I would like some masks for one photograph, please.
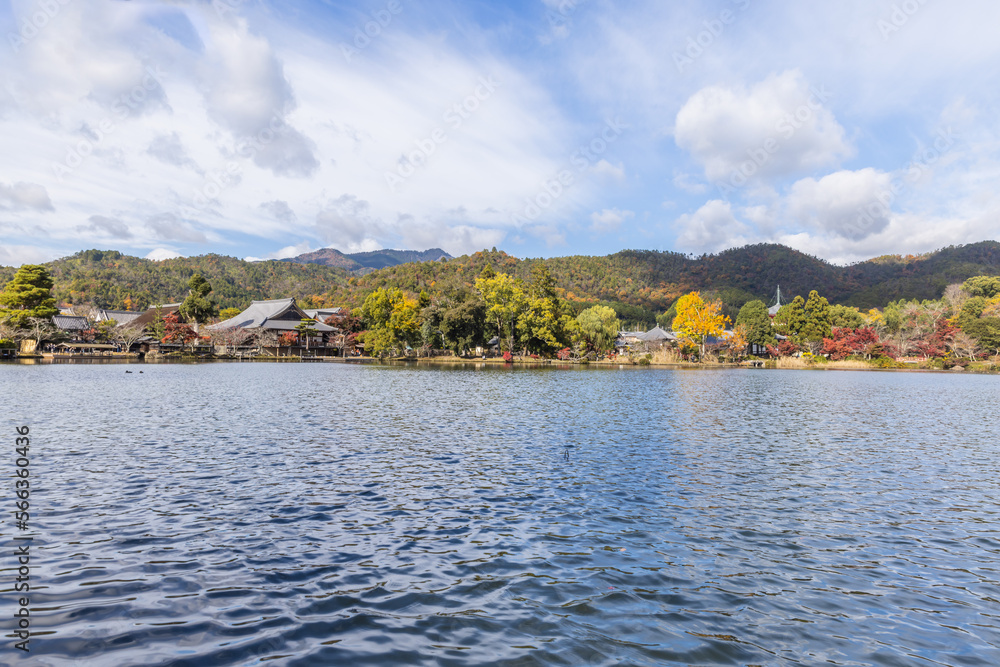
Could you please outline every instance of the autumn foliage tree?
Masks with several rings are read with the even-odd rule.
[[[875,330],[869,327],[854,329],[837,327],[832,329],[831,336],[823,340],[822,353],[833,360],[841,360],[851,356],[863,356],[869,359],[884,356],[888,356]]]
[[[728,356],[738,359],[745,354],[750,343],[749,340],[751,328],[746,324],[736,324],[732,333],[728,339],[727,344]]]
[[[333,336],[333,340],[339,348],[341,356],[345,355],[347,349],[353,348],[356,343],[357,335],[363,331],[364,327],[362,319],[356,316],[346,309],[342,311],[330,316],[325,320],[325,324],[334,327],[337,331]]]
[[[163,318],[164,326],[164,335],[160,342],[167,344],[178,344],[182,346],[197,340],[198,336],[192,327],[182,322],[179,313],[175,311],[170,313]]]
[[[692,292],[681,297],[676,304],[676,310],[677,314],[673,321],[672,327],[676,331],[680,332],[683,338],[690,340],[700,348],[700,358],[704,359],[706,341],[708,337],[716,337],[721,336],[729,319],[722,312],[722,301],[705,302],[698,292]]]
[[[588,349],[602,353],[612,350],[620,328],[620,323],[614,310],[609,307],[598,305],[581,312],[577,319],[579,329],[578,336],[581,343]]]
[[[365,337],[366,352],[374,356],[400,351],[408,344],[417,343],[420,334],[419,305],[417,300],[408,296],[398,288],[380,288],[370,293],[362,307],[363,317],[368,326],[368,332]]]
[[[785,339],[780,341],[777,346],[769,346],[768,350],[771,355],[775,357],[790,357],[800,352],[801,350],[799,346],[789,339]]]
[[[523,310],[517,324],[519,340],[525,352],[535,352],[546,354],[556,351],[569,342],[572,332],[576,329],[574,321],[557,292],[554,281],[545,265],[539,264],[532,267],[531,273],[532,281],[525,291],[525,298]]]
[[[487,320],[494,325],[499,337],[509,352],[514,350],[518,323],[528,304],[523,281],[505,273],[493,274],[492,270],[485,270],[475,282],[475,286],[485,304]]]

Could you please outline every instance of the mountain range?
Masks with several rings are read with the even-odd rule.
[[[442,258],[452,259],[451,255],[439,248],[421,251],[385,249],[381,250],[346,254],[334,248],[324,248],[319,250],[303,254],[292,258],[288,258],[280,261],[302,264],[315,264],[345,269],[353,273],[366,273],[370,271],[406,263],[432,261],[437,261]]]
[[[188,294],[187,282],[194,273],[201,273],[213,286],[211,297],[222,307],[245,307],[253,300],[295,297],[308,307],[334,305],[356,307],[377,287],[398,287],[412,293],[426,292],[431,298],[470,289],[486,265],[529,281],[532,269],[540,263],[546,267],[567,300],[578,310],[596,303],[611,304],[623,319],[643,327],[669,308],[679,296],[694,289],[721,300],[731,318],[744,302],[756,298],[771,302],[779,284],[785,301],[814,289],[832,302],[868,309],[901,299],[939,299],[947,286],[977,275],[1000,275],[1000,241],[985,241],[918,255],[889,255],[841,267],[781,245],[759,244],[696,257],[670,252],[628,250],[605,256],[574,256],[523,260],[493,249],[453,258],[437,248],[423,252],[388,250],[347,255],[329,248],[285,261],[250,262],[217,254],[153,261],[106,250],[88,250],[46,264],[55,280],[53,294],[62,304],[87,303],[106,308],[144,309],[152,304],[178,302]],[[16,269],[0,266],[0,286],[12,278]],[[412,258],[435,261],[406,261]]]

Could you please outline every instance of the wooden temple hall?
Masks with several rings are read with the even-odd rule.
[[[298,356],[301,352],[300,348],[306,349],[316,356],[330,356],[338,353],[338,347],[335,340],[339,330],[312,317],[297,305],[293,298],[272,300],[256,301],[238,315],[205,328],[209,330],[219,331],[230,329],[240,329],[256,333],[263,331],[275,334],[274,346],[267,345],[276,355],[280,355],[282,350],[287,354],[294,354]],[[316,332],[308,341],[303,340],[293,346],[279,346],[276,337],[286,333],[296,333],[303,320],[310,320],[309,327]]]

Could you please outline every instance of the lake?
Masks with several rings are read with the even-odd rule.
[[[459,368],[317,364],[0,365],[9,468],[13,471],[14,425],[31,425],[32,625],[30,657],[13,650],[12,476],[4,485],[2,572],[3,663],[31,665],[995,665],[1000,664],[1000,377],[926,373],[730,370]]]

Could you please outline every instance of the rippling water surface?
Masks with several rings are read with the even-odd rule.
[[[1000,421],[997,408],[1000,377],[866,372],[455,369],[299,364],[208,364],[124,366],[0,366],[0,381],[11,450],[14,424],[31,423],[34,545],[32,653],[22,660],[5,636],[0,662],[45,665],[786,665],[1000,665]],[[12,627],[13,595],[0,596],[4,634]],[[9,592],[13,559],[1,556],[2,587]],[[13,531],[7,506],[3,509],[4,545]]]

